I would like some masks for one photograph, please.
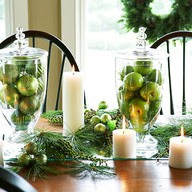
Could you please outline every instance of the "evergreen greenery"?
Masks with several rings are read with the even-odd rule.
[[[192,5],[191,0],[174,0],[174,2],[172,5],[172,9],[171,13],[165,16],[156,15],[152,13],[152,9],[150,5],[155,0],[121,0],[122,3],[124,7],[123,8],[123,12],[124,12],[121,20],[120,21],[124,23],[125,27],[128,31],[133,30],[134,32],[138,32],[140,26],[141,27],[142,26],[147,28],[146,32],[148,37],[149,42],[153,42],[156,40],[160,37],[170,32],[180,30],[190,30],[192,27]]]

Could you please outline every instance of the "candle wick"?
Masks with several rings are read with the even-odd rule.
[[[5,135],[3,133],[2,139],[4,142]]]

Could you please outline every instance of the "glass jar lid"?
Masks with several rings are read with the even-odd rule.
[[[156,49],[150,48],[147,47],[147,43],[146,40],[147,36],[145,32],[147,28],[141,27],[140,26],[139,31],[137,38],[138,40],[136,44],[136,48],[134,49],[127,49],[122,51],[118,53],[117,52],[116,58],[119,58],[131,60],[157,60],[165,58],[169,55],[168,54],[162,51]]]
[[[13,58],[13,57],[17,57],[17,58],[19,61],[19,57],[27,57],[29,59],[35,59],[39,58],[43,56],[47,56],[48,54],[49,53],[45,50],[38,48],[28,47],[28,43],[25,39],[25,34],[23,32],[23,28],[18,26],[16,36],[16,40],[14,41],[13,46],[12,48],[5,48],[0,50],[0,59],[3,60],[1,59],[9,60]]]

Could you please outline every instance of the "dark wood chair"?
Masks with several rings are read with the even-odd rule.
[[[62,78],[63,70],[66,62],[66,58],[68,60],[71,66],[73,65],[75,69],[75,71],[79,71],[78,65],[77,64],[71,52],[70,51],[60,39],[48,33],[40,31],[32,30],[28,30],[30,31],[24,31],[25,37],[31,39],[32,43],[32,47],[36,47],[36,42],[40,39],[48,42],[48,47],[47,49],[48,53],[47,74],[48,79],[47,84],[47,92],[48,90],[48,85],[50,73],[50,65],[52,65],[55,63],[50,63],[51,59],[53,47],[53,45],[58,48],[62,55],[61,65],[58,84],[57,93],[55,101],[56,101],[55,104],[54,110],[57,110],[58,108],[60,95]],[[15,34],[11,36],[10,36],[0,43],[0,49],[5,48],[12,44],[16,39]],[[46,111],[47,97],[47,93],[46,95],[45,102],[43,110],[44,113]]]
[[[15,173],[0,166],[0,189],[7,190],[5,191],[12,192],[37,192],[27,181],[20,176]]]
[[[192,82],[192,70],[190,76],[188,72],[190,69],[192,56],[191,47],[190,46],[192,42],[192,32],[186,31],[175,31],[161,37],[155,42],[151,46],[151,48],[157,48],[165,51],[170,55],[167,59],[167,64],[163,63],[164,73],[164,77],[167,89],[167,90],[163,89],[164,100],[166,100],[166,104],[169,103],[170,108],[168,113],[172,115],[181,114],[186,115],[188,111],[188,107],[192,108],[189,101],[192,100],[192,95],[188,96],[191,89],[190,87],[186,88],[186,82]],[[167,113],[166,109],[162,106],[161,114]],[[190,54],[191,58],[189,59]],[[177,86],[176,83],[178,84],[178,88]],[[178,111],[175,109],[179,109]]]

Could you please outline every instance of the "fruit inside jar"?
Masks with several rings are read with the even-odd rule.
[[[136,59],[136,60],[125,63],[118,68],[117,77],[116,81],[118,81],[117,92],[117,97],[120,110],[130,122],[133,128],[139,133],[144,133],[148,131],[148,124],[153,124],[153,122],[156,118],[159,113],[161,107],[162,93],[162,84],[163,80],[161,70],[161,65],[158,60],[142,59]]]

